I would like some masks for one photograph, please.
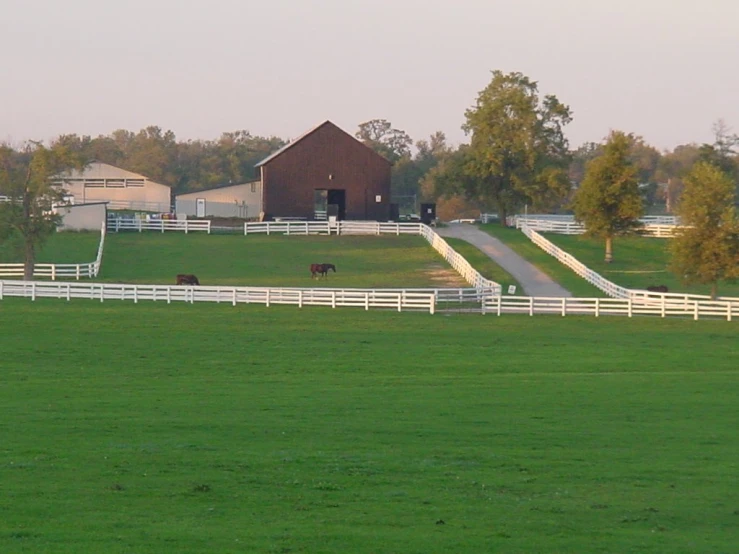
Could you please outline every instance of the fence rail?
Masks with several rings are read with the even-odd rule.
[[[109,215],[108,220],[108,226],[110,230],[115,232],[131,230],[140,232],[145,231],[157,231],[161,232],[170,231],[184,231],[186,234],[194,231],[203,231],[211,234],[211,220],[184,220],[164,219],[148,220]]]
[[[39,298],[74,299],[83,299],[105,301],[140,301],[183,302],[191,303],[202,302],[239,304],[288,305],[304,306],[355,307],[366,309],[390,309],[400,311],[426,311],[433,315],[437,301],[433,292],[417,292],[405,290],[313,289],[269,288],[262,287],[180,286],[67,282],[16,281],[0,280],[0,300],[9,297],[22,297],[34,300]]]
[[[591,298],[499,296],[486,299],[483,303],[483,313],[493,313],[498,315],[515,313],[533,315],[543,314],[572,315],[592,315],[596,317],[603,315],[616,315],[632,317],[640,315],[665,317],[672,316],[691,317],[696,320],[703,318],[719,318],[731,321],[739,316],[739,302],[723,301],[692,300],[663,297],[659,299],[615,298]]]
[[[99,273],[102,261],[106,231],[106,226],[104,222],[101,227],[101,233],[96,258],[93,262],[72,264],[35,263],[34,267],[33,278],[50,278],[52,281],[60,278],[73,278],[78,280],[82,278],[95,278]],[[24,263],[6,263],[0,265],[0,278],[15,277],[24,277]]]

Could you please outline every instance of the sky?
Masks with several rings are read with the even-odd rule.
[[[451,144],[464,142],[464,114],[491,79],[491,71],[520,72],[538,82],[540,94],[553,94],[572,109],[574,120],[565,130],[573,148],[587,141],[600,142],[613,128],[636,134],[659,149],[671,149],[680,144],[713,142],[712,125],[720,118],[739,133],[739,0],[207,0],[0,0],[0,141],[47,140],[65,133],[98,136],[120,128],[136,131],[151,124],[172,130],[179,140],[217,138],[222,132],[246,129],[254,135],[294,138],[327,118],[353,134],[361,122],[377,118],[386,119],[418,141],[442,130]]]

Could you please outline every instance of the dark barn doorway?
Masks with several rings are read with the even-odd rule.
[[[344,220],[346,216],[346,191],[343,189],[329,189],[327,192],[327,204],[337,206],[337,216],[338,220]]]

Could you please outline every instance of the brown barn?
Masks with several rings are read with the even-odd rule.
[[[388,220],[390,204],[391,163],[386,159],[329,121],[325,121],[288,144],[256,165],[260,171],[262,196],[262,210],[264,219],[287,217],[311,219],[326,219],[327,213],[337,215],[338,219],[359,220]]]

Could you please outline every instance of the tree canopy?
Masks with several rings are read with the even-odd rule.
[[[64,192],[61,188],[52,186],[50,178],[70,168],[82,166],[80,159],[67,149],[61,146],[47,148],[38,142],[29,142],[17,150],[7,145],[0,145],[0,195],[7,197],[0,204],[0,240],[17,240],[22,244],[24,263],[24,280],[33,279],[36,251],[55,230],[59,222],[59,217],[53,210],[54,203],[62,200]]]
[[[620,131],[613,131],[609,137],[600,155],[587,164],[584,178],[574,200],[573,207],[576,219],[585,225],[587,235],[604,238],[606,244],[605,261],[610,263],[613,258],[613,238],[633,231],[640,226],[639,219],[643,213],[642,200],[637,181],[637,168],[630,158],[631,147],[633,138]]]
[[[735,184],[729,176],[717,166],[708,162],[702,161],[697,163],[685,179],[685,187],[677,211],[681,219],[681,226],[671,243],[672,259],[672,270],[687,284],[699,283],[712,285],[711,295],[715,298],[719,282],[724,281],[733,281],[739,278],[739,221],[737,217]]]

